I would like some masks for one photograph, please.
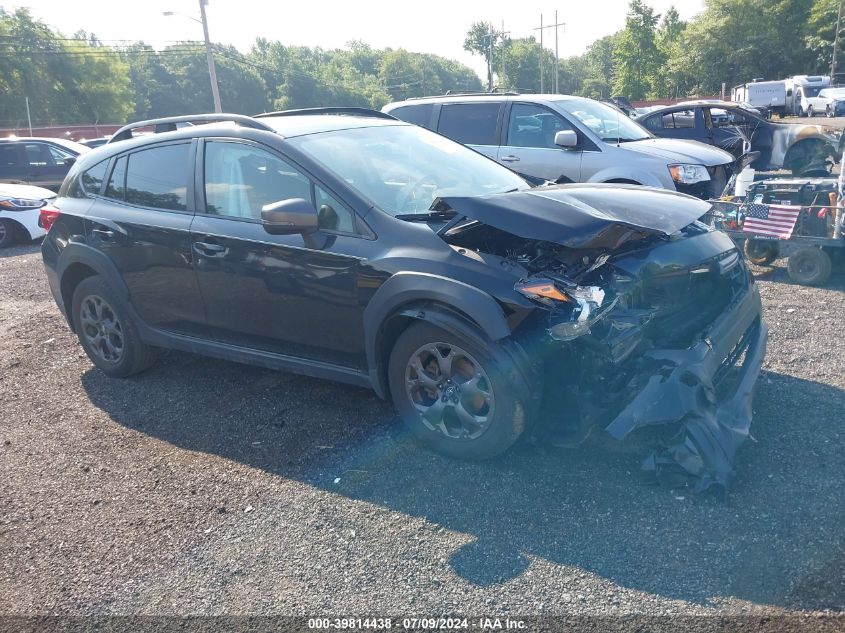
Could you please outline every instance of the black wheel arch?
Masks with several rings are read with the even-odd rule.
[[[129,291],[119,272],[107,255],[87,245],[71,242],[62,250],[56,267],[56,271],[59,281],[62,300],[66,315],[70,316],[73,293],[78,284],[84,279],[93,275],[99,275],[105,278],[109,284],[118,294],[119,298],[125,301],[128,306]],[[71,329],[74,329],[73,320],[68,318]]]
[[[460,336],[469,338],[484,345],[510,337],[511,331],[502,308],[495,298],[475,287],[456,280],[428,273],[398,272],[382,284],[365,308],[363,316],[367,365],[373,387],[379,397],[385,398],[388,392],[386,366],[392,344],[406,327],[416,321],[425,321]]]

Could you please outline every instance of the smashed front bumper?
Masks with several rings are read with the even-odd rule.
[[[636,394],[606,428],[612,437],[621,440],[637,429],[648,426],[680,423],[680,429],[667,448],[654,453],[645,460],[643,468],[654,471],[659,479],[675,482],[681,474],[699,492],[713,485],[727,486],[733,474],[732,464],[738,448],[748,436],[751,423],[753,391],[765,354],[768,329],[761,319],[761,303],[757,287],[752,285],[739,301],[719,317],[700,340],[689,349],[654,349],[645,353],[643,362],[650,372],[638,385]]]

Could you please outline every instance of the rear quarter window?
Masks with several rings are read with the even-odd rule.
[[[433,104],[418,104],[414,105],[404,106],[393,109],[389,114],[409,123],[429,128],[431,127],[430,122],[433,109]]]
[[[441,108],[438,129],[439,133],[463,144],[480,145],[497,145],[497,126],[500,103],[483,103],[445,104]]]
[[[102,187],[103,181],[106,175],[109,159],[107,159],[95,165],[84,172],[81,176],[80,180],[83,192],[87,195],[99,195]]]

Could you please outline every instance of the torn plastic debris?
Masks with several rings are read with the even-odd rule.
[[[733,394],[720,402],[703,357],[693,362],[687,362],[697,355],[695,350],[654,351],[645,355],[657,363],[657,369],[637,395],[605,429],[616,439],[622,440],[633,431],[644,426],[680,423],[680,428],[667,449],[650,454],[642,464],[644,470],[653,471],[659,480],[673,485],[682,479],[700,493],[716,484],[727,488],[734,473],[733,463],[737,450],[749,435],[752,414],[751,405],[754,385],[765,355],[767,328],[761,323],[754,339],[748,346],[740,380]]]

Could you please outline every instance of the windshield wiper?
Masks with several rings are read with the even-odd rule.
[[[424,213],[403,214],[399,214],[395,216],[398,219],[409,221],[431,221],[448,220],[454,218],[456,214],[453,210],[449,209],[450,210],[437,210]]]

